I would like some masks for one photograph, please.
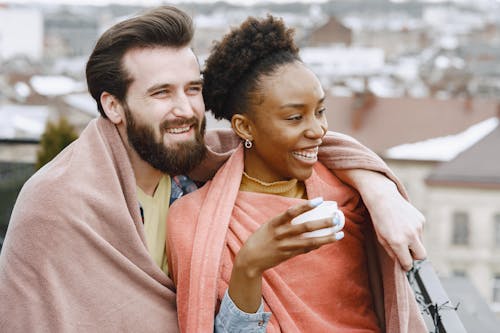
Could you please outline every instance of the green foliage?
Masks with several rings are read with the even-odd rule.
[[[34,165],[30,163],[20,163],[0,162],[0,237],[4,236],[8,225],[13,207],[19,192],[25,182],[34,172]]]
[[[75,140],[78,136],[73,126],[68,122],[66,118],[61,117],[57,123],[49,122],[46,127],[45,132],[41,135],[40,148],[37,154],[36,170],[40,168],[47,163],[68,145]]]

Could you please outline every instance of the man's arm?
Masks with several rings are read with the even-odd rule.
[[[364,201],[371,216],[378,239],[390,256],[397,259],[406,271],[412,268],[412,259],[419,260],[426,258],[426,252],[422,242],[422,232],[425,219],[421,213],[406,200],[407,196],[403,186],[381,158],[373,152],[351,137],[338,133],[328,132],[323,141],[319,154],[320,161],[324,164],[344,182],[357,189]]]
[[[426,251],[422,242],[422,237],[423,227],[425,220],[424,216],[399,193],[395,184],[385,176],[377,172],[359,169],[351,169],[349,170],[336,170],[335,173],[342,181],[357,189],[361,196],[370,214],[378,240],[391,257],[398,260],[403,268],[408,271],[412,268],[413,260],[423,260],[426,256]]]
[[[217,129],[215,130],[207,130],[204,138],[207,148],[207,154],[204,160],[188,174],[191,179],[203,182],[212,178],[220,167],[224,164],[241,141],[241,139],[230,129]]]

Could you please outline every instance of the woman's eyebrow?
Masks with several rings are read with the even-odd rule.
[[[295,108],[300,109],[305,107],[307,105],[303,103],[288,103],[281,106],[280,109],[289,108]],[[317,102],[317,104],[321,104],[324,102],[325,98],[325,96],[322,96]]]

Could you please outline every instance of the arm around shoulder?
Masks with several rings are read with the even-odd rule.
[[[403,185],[380,157],[351,137],[337,133],[330,132],[324,137],[324,142],[320,149],[320,161],[324,164],[344,182],[358,190],[370,214],[379,241],[391,257],[397,258],[404,269],[409,270],[412,266],[413,259],[423,259],[427,256],[422,241],[422,232],[425,219],[421,213],[407,201],[407,194]]]

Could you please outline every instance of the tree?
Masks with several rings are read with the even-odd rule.
[[[58,123],[48,122],[45,130],[41,137],[40,146],[37,156],[36,169],[40,168],[47,163],[61,151],[78,137],[75,129],[68,121],[65,117],[60,117]]]

